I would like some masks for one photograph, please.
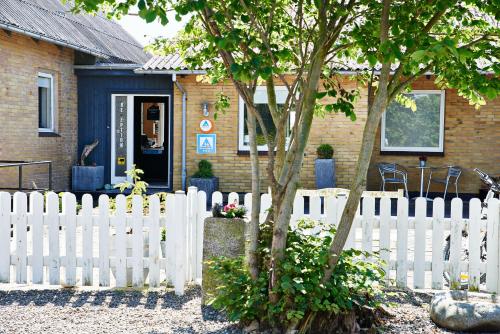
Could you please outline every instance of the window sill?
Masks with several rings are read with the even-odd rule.
[[[248,150],[238,150],[237,153],[238,156],[250,156],[250,151]],[[258,155],[261,156],[266,156],[268,155],[268,151],[258,151]]]
[[[39,131],[38,134],[39,137],[61,137],[60,135],[54,132],[51,132]]]
[[[380,151],[380,155],[384,155],[391,156],[398,155],[403,156],[401,155],[410,156],[437,156],[442,157],[444,156],[444,152],[423,152],[403,151]]]

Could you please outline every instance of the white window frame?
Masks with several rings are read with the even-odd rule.
[[[238,151],[249,151],[251,146],[244,144],[244,124],[245,120],[244,119],[245,103],[242,97],[240,95],[239,100],[239,106],[238,129],[239,127],[238,136]],[[275,91],[276,93],[280,92],[284,92],[288,95],[288,90],[286,86],[275,86]],[[266,93],[267,98],[267,86],[256,86],[256,93]],[[264,152],[268,152],[268,148],[267,144],[265,145],[257,145],[258,151]],[[294,117],[295,113],[290,113],[290,122],[293,126],[294,121]],[[287,136],[287,146],[290,139]]]
[[[55,130],[55,101],[54,96],[55,98],[54,87],[54,79],[53,75],[48,73],[42,72],[38,72],[37,81],[37,92],[39,87],[38,84],[38,77],[48,78],[50,81],[50,97],[51,101],[50,106],[50,119],[51,127],[49,128],[38,128],[39,133],[40,132],[54,132]]]
[[[430,147],[387,147],[385,143],[385,137],[386,113],[382,114],[381,127],[381,152],[411,152],[434,153],[444,153],[444,131],[445,109],[445,90],[413,90],[407,94],[440,94],[440,125],[439,142],[439,146],[434,148]]]

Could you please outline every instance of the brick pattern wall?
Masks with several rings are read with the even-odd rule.
[[[238,155],[238,116],[239,100],[238,95],[232,84],[228,82],[223,84],[213,85],[198,82],[196,76],[190,75],[182,77],[178,76],[179,81],[187,92],[187,176],[192,175],[197,169],[197,163],[202,159],[206,159],[213,163],[215,175],[220,178],[220,190],[226,192],[232,191],[247,192],[251,190],[251,184],[250,161],[249,156]],[[323,143],[331,144],[335,150],[334,156],[337,166],[337,186],[347,188],[354,173],[355,164],[359,150],[363,125],[366,119],[367,98],[364,92],[357,104],[357,121],[353,122],[342,114],[333,114],[323,117],[316,117],[313,122],[309,143],[307,147],[301,177],[301,185],[305,188],[315,188],[314,164],[316,147]],[[197,155],[196,150],[196,134],[200,133],[199,124],[203,117],[201,103],[209,102],[210,118],[216,126],[213,132],[217,134],[217,154]],[[181,189],[181,127],[182,95],[178,89],[174,89],[174,189]],[[217,93],[222,91],[230,97],[231,105],[225,114],[219,114],[216,122],[213,118],[214,106]],[[261,156],[262,188],[264,192],[267,188],[265,169],[268,157]],[[346,87],[354,87],[352,82],[345,81]]]
[[[77,155],[77,106],[76,77],[73,72],[74,50],[58,47],[52,44],[40,41],[15,33],[8,34],[0,29],[0,160],[53,160],[53,189],[58,190],[65,190],[70,188],[71,166],[75,163]],[[38,131],[38,91],[37,80],[38,72],[45,72],[53,75],[55,88],[55,127],[58,137],[40,137]],[[47,167],[25,167],[23,171],[24,177],[24,187],[31,187],[33,181],[40,187],[48,187]],[[0,187],[17,187],[17,170],[0,169]]]
[[[477,167],[489,173],[500,175],[500,99],[488,101],[486,105],[477,110],[472,106],[454,90],[445,90],[445,111],[444,156],[429,156],[427,164],[431,166],[456,165],[463,166],[464,170],[459,182],[459,192],[466,193],[477,193],[481,186],[481,182],[472,169]],[[394,162],[407,166],[418,166],[418,156],[400,155],[381,155],[380,150],[380,126],[379,128],[369,173],[368,182],[368,189],[380,189],[380,177],[376,168],[377,162]],[[420,175],[418,169],[409,167],[409,185],[410,191],[418,191],[420,187]],[[412,85],[413,90],[436,89],[432,78],[428,79],[423,77]],[[430,191],[444,192],[444,185],[433,184]],[[426,189],[428,177],[426,173],[424,181],[424,193]]]

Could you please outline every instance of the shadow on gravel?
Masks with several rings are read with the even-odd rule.
[[[50,305],[62,307],[70,306],[76,308],[87,306],[101,306],[112,308],[135,308],[142,307],[148,309],[155,309],[159,307],[163,309],[181,309],[183,305],[199,297],[201,292],[199,287],[189,287],[185,292],[184,296],[176,296],[173,291],[155,291],[119,290],[93,291],[81,291],[69,289],[49,290],[32,290],[26,291],[22,290],[0,291],[0,306],[7,306],[11,305],[26,306],[30,305],[41,306]]]

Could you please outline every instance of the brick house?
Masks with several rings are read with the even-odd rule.
[[[71,167],[75,162],[80,151],[77,148],[77,78],[74,72],[75,65],[114,64],[141,64],[149,58],[140,45],[117,24],[101,16],[74,15],[69,12],[71,6],[62,4],[59,0],[26,1],[20,0],[0,0],[0,161],[30,161],[51,160],[53,164],[53,188],[57,190],[69,189]],[[32,188],[34,184],[41,188],[47,187],[47,166],[23,167],[23,188]],[[14,188],[18,186],[17,168],[1,168],[0,173],[0,188]]]
[[[0,0],[10,6],[0,6],[0,103],[0,160],[54,160],[55,190],[69,189],[70,168],[85,145],[98,138],[100,143],[90,158],[92,162],[105,167],[105,183],[114,184],[126,178],[124,172],[135,163],[144,170],[152,191],[181,189],[186,185],[201,159],[212,161],[215,175],[220,178],[220,191],[248,192],[251,188],[250,163],[244,121],[244,105],[231,83],[207,84],[197,79],[205,71],[187,69],[178,55],[150,58],[134,40],[116,24],[99,16],[73,15],[57,0],[37,1],[36,5],[20,0]],[[477,167],[494,174],[500,173],[500,100],[491,101],[478,112],[453,90],[437,90],[431,77],[422,77],[413,84],[413,94],[422,100],[419,110],[425,113],[415,119],[395,117],[391,107],[381,124],[368,178],[368,189],[378,189],[381,181],[375,164],[382,161],[395,162],[408,166],[410,192],[420,189],[419,170],[412,167],[418,165],[418,156],[424,154],[429,157],[429,165],[461,165],[464,169],[459,188],[461,193],[477,193],[481,185],[479,179],[469,170]],[[335,148],[337,187],[348,187],[353,176],[367,114],[368,92],[363,86],[356,107],[357,120],[353,122],[343,115],[331,114],[314,119],[301,177],[301,187],[315,188],[314,163],[317,145],[329,143]],[[230,109],[214,120],[214,104],[218,92],[223,92],[230,97]],[[41,95],[48,87],[54,91],[53,118],[47,120],[42,105],[47,104]],[[17,182],[16,171],[0,170],[0,188]],[[41,166],[27,177],[43,186],[45,174]],[[199,125],[208,118],[214,126],[206,137]],[[255,101],[260,104],[266,104],[265,90],[258,88]],[[210,150],[200,149],[199,138],[209,138]],[[354,88],[356,84],[345,75],[345,85]],[[284,99],[283,88],[277,87],[277,99]],[[19,18],[28,16],[32,18],[29,24]],[[443,191],[438,186],[430,191]],[[264,144],[260,149],[265,154],[266,149]]]

